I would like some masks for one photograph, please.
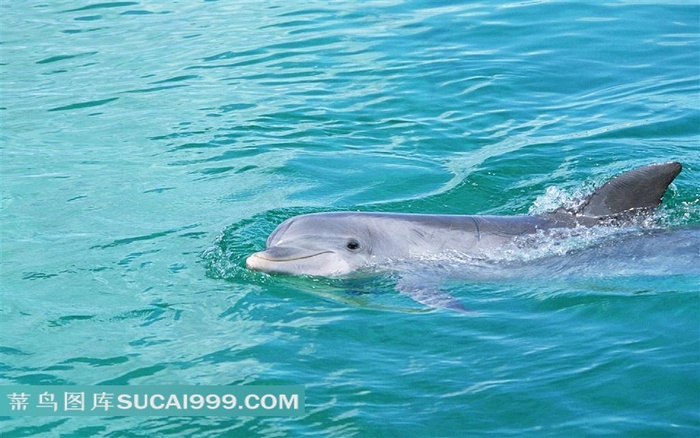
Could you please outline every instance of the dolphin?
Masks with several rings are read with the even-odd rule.
[[[246,260],[246,267],[251,270],[277,274],[341,277],[358,271],[378,269],[409,260],[426,261],[459,256],[474,261],[499,259],[511,249],[518,238],[539,233],[554,233],[557,229],[590,228],[599,225],[622,225],[654,211],[659,205],[669,185],[683,169],[679,162],[667,162],[637,168],[614,178],[595,190],[574,208],[560,208],[547,214],[507,216],[416,214],[373,212],[330,212],[301,215],[284,220],[267,239],[265,250],[250,255]],[[399,285],[398,290],[425,304],[461,309],[459,304],[435,291]]]

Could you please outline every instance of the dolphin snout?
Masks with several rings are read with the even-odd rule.
[[[258,270],[260,269],[260,265],[264,260],[263,258],[258,256],[259,253],[254,253],[247,258],[245,263],[247,268],[253,270]]]

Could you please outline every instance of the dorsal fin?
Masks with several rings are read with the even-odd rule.
[[[659,205],[663,196],[669,185],[682,170],[681,164],[677,162],[669,162],[650,165],[632,170],[616,177],[594,191],[575,214],[582,216],[600,218],[634,213],[655,209]]]

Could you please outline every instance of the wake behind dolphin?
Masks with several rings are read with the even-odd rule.
[[[634,219],[650,214],[658,207],[669,185],[683,168],[679,162],[667,162],[634,169],[611,180],[597,189],[574,209],[560,208],[546,214],[527,216],[433,215],[366,212],[335,212],[310,214],[292,217],[279,225],[268,238],[265,250],[252,254],[245,262],[249,269],[270,273],[337,277],[360,271],[392,270],[399,266],[409,277],[412,265],[454,260],[481,262],[488,264],[506,259],[513,249],[544,235],[550,238],[571,235],[561,230],[593,229],[603,226],[626,226]],[[460,307],[448,298],[426,292],[424,288],[404,287],[400,284],[399,289],[418,301],[440,307]]]

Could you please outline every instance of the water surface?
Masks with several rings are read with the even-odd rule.
[[[700,281],[696,272],[659,273],[552,278],[546,269],[518,279],[445,279],[441,287],[474,311],[469,314],[426,308],[396,292],[391,277],[352,282],[268,276],[243,269],[244,256],[263,247],[268,233],[287,216],[314,211],[369,210],[454,214],[523,214],[573,199],[620,172],[658,161],[680,160],[685,167],[667,195],[660,216],[665,229],[700,225],[700,6],[695,2],[626,1],[586,4],[546,1],[507,2],[341,1],[334,2],[208,1],[178,3],[69,1],[1,3],[2,258],[0,320],[1,382],[29,384],[301,384],[306,386],[306,414],[299,418],[4,418],[0,423],[3,436],[557,436],[697,436],[700,431]]]

